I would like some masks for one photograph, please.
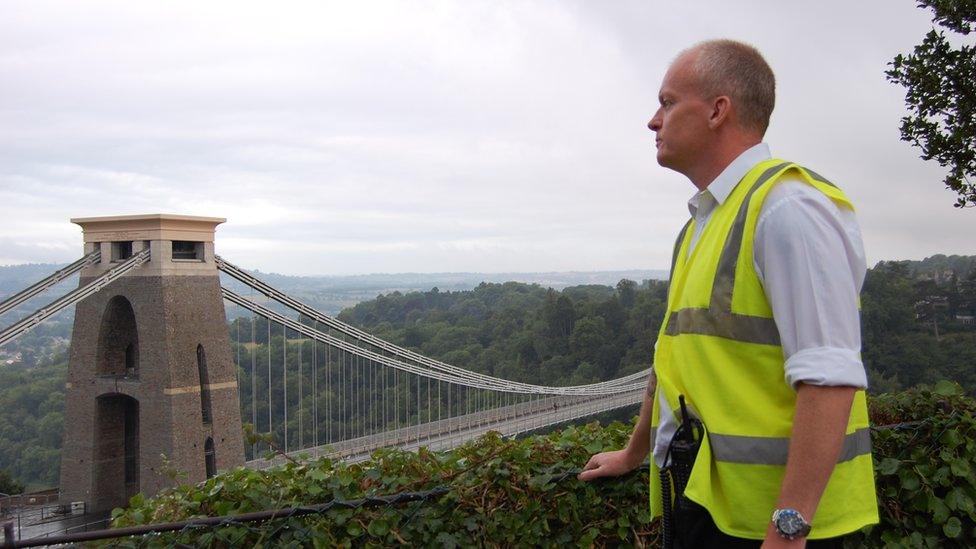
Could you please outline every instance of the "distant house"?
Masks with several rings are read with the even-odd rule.
[[[976,316],[969,314],[956,314],[955,319],[962,324],[968,326],[976,326]]]

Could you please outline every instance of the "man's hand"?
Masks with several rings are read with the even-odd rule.
[[[636,459],[629,454],[627,449],[622,450],[606,452],[593,455],[586,464],[583,471],[578,475],[578,479],[584,481],[590,481],[597,478],[612,476],[618,476],[630,472],[636,468],[642,463],[642,457]]]
[[[648,378],[648,386],[641,406],[639,419],[626,448],[622,450],[599,453],[592,456],[586,464],[583,471],[578,475],[578,479],[584,481],[590,481],[597,478],[622,475],[631,471],[638,467],[649,453],[651,445],[650,434],[650,428],[656,382],[656,376],[652,370]]]

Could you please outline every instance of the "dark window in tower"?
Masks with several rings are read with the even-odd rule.
[[[133,377],[136,373],[136,355],[134,343],[129,343],[126,347],[124,356],[125,374],[128,377]]]
[[[205,443],[205,459],[206,477],[210,478],[216,475],[217,471],[216,471],[215,448],[214,443],[212,438],[208,437]]]
[[[202,251],[203,243],[187,241],[172,241],[172,260],[202,260],[203,256]]]
[[[198,369],[200,388],[201,404],[202,420],[204,424],[209,424],[212,422],[211,405],[211,400],[205,351],[202,345],[198,345],[197,350],[197,355]]]
[[[132,257],[132,241],[121,241],[112,243],[112,261],[122,261]]]

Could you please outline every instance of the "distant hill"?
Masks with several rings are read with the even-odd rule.
[[[669,272],[665,270],[623,270],[619,271],[521,272],[495,273],[462,272],[458,273],[387,273],[335,276],[293,276],[255,271],[255,275],[278,287],[292,287],[310,290],[330,290],[345,289],[386,291],[401,290],[428,290],[436,286],[441,290],[459,290],[472,289],[483,282],[498,283],[513,281],[560,289],[570,286],[595,284],[602,285],[613,285],[625,278],[640,282],[648,279],[665,280]]]
[[[385,293],[419,291],[426,291],[435,287],[444,291],[457,291],[473,289],[483,282],[503,282],[514,281],[538,285],[559,290],[570,286],[587,285],[613,285],[625,278],[639,282],[650,279],[663,280],[667,278],[667,270],[622,270],[620,271],[511,273],[392,273],[334,276],[295,276],[257,271],[250,272],[277,288],[307,302],[329,314],[337,314],[343,309]],[[0,301],[65,266],[65,264],[27,264],[11,266],[0,266]],[[77,278],[65,282],[57,289],[60,294],[77,284]],[[42,306],[44,299],[23,305],[24,313],[30,305]]]
[[[948,255],[938,254],[926,258],[920,261],[908,261],[908,272],[915,278],[945,278],[952,274],[958,279],[965,279],[976,267],[976,256]]]

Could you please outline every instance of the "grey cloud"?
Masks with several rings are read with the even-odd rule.
[[[814,166],[846,188],[857,202],[870,259],[917,256],[940,252],[971,253],[972,214],[951,210],[951,197],[939,190],[940,170],[917,159],[917,153],[896,137],[902,95],[880,75],[888,58],[916,43],[929,25],[924,11],[879,1],[806,5],[701,3],[679,8],[644,2],[431,2],[423,11],[408,3],[286,3],[272,7],[229,3],[146,5],[126,3],[11,2],[0,5],[0,250],[0,261],[68,261],[81,252],[80,234],[69,217],[163,211],[228,217],[218,231],[218,247],[244,266],[302,274],[422,271],[537,271],[667,267],[673,235],[688,214],[684,203],[694,190],[685,179],[655,166],[652,136],[644,126],[655,107],[659,80],[676,51],[706,37],[731,36],[753,42],[767,54],[779,77],[780,97],[769,139],[773,152]]]

